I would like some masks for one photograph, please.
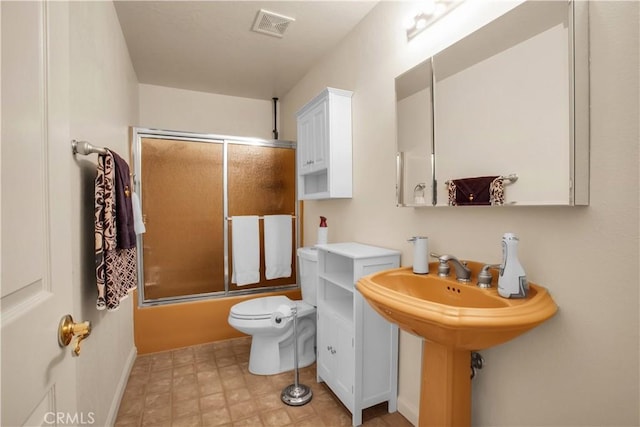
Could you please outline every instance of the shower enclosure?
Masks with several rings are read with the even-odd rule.
[[[295,143],[291,142],[136,128],[132,128],[132,150],[135,192],[140,198],[146,233],[138,237],[138,290],[140,305],[153,305],[188,300],[288,289],[296,286],[295,249],[298,245],[298,216],[296,199],[295,162]],[[277,215],[292,215],[292,275],[288,278],[266,280],[263,249],[261,252],[261,279],[259,283],[240,287],[230,281],[232,271],[231,240],[233,231],[231,217],[243,215]],[[264,247],[263,221],[259,221],[260,233],[260,248]]]

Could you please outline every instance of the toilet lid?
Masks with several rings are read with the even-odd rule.
[[[272,296],[256,298],[239,303],[233,306],[230,311],[230,316],[241,319],[270,319],[272,315],[280,306],[285,305],[292,306],[294,303],[298,309],[298,316],[304,316],[314,307],[302,301],[294,301],[284,296]]]

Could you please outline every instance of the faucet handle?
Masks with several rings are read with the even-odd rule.
[[[449,276],[450,272],[450,267],[448,263],[448,260],[446,256],[439,255],[434,253],[430,253],[430,256],[439,260],[438,272],[438,276],[441,277],[445,277]]]
[[[478,275],[478,279],[477,286],[481,288],[490,288],[492,285],[492,276],[488,269],[496,269],[500,270],[501,266],[500,264],[485,264],[481,270]]]

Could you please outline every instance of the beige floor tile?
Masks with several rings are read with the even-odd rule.
[[[154,361],[151,367],[151,371],[157,371],[162,370],[169,369],[173,367],[173,363],[171,359],[164,359],[160,360]]]
[[[320,417],[316,417],[307,419],[295,422],[293,425],[296,427],[323,427],[327,426],[324,422]]]
[[[284,408],[281,408],[260,413],[260,417],[262,421],[265,426],[274,426],[272,427],[290,425],[292,421],[287,412]]]
[[[286,409],[292,421],[297,422],[309,418],[316,418],[318,415],[311,404],[307,404],[302,406],[287,406]]]
[[[141,415],[143,411],[144,407],[144,396],[139,397],[121,401],[118,416],[127,417],[136,417]]]
[[[154,408],[149,408],[144,411],[142,418],[142,425],[147,426],[170,425],[171,421],[171,406],[164,406],[166,407]]]
[[[153,374],[146,387],[146,393],[154,394],[158,394],[167,392],[171,392],[172,386],[172,378],[166,379],[162,378],[158,379],[153,378]]]
[[[139,416],[126,416],[122,417],[118,416],[117,421],[116,419],[115,427],[137,427],[140,425],[141,421],[141,415],[137,415]]]
[[[210,358],[204,359],[200,359],[196,358],[195,366],[197,373],[201,372],[216,371],[217,373],[217,366],[215,363],[214,359]]]
[[[177,402],[173,402],[172,419],[176,419],[188,416],[195,415],[200,413],[199,399],[191,399]]]
[[[223,378],[221,382],[223,387],[225,391],[232,390],[240,388],[246,388],[246,384],[244,380],[243,376],[235,376],[237,377],[227,378]]]
[[[145,409],[152,408],[157,408],[171,405],[171,393],[167,393],[153,394],[146,394],[144,405]]]
[[[206,412],[212,410],[216,410],[224,408],[226,409],[227,405],[227,401],[226,401],[224,393],[217,393],[209,395],[200,398],[200,407],[202,412]]]
[[[195,375],[195,367],[193,363],[191,364],[174,367],[173,372],[173,377],[175,378],[187,375]]]
[[[175,387],[172,388],[172,402],[180,402],[186,400],[195,400],[199,398],[199,389],[197,383],[190,383]]]
[[[225,391],[225,395],[228,405],[234,405],[238,403],[244,402],[253,399],[247,388],[236,388],[238,389],[229,390]]]
[[[218,366],[218,370],[219,374],[222,379],[234,378],[239,376],[243,376],[243,372],[239,366],[235,365],[231,365],[229,366]]]
[[[234,423],[238,421],[259,414],[259,409],[256,403],[250,400],[250,401],[239,403],[228,407],[231,417],[231,419]]]
[[[284,408],[285,404],[281,401],[280,394],[274,391],[270,393],[263,394],[254,398],[258,406],[261,411],[266,411],[276,409]]]
[[[237,421],[233,422],[233,427],[259,427],[264,426],[259,416],[258,415],[254,415],[254,416]]]
[[[225,407],[215,409],[211,409],[206,411],[202,414],[202,418],[203,426],[215,426],[230,425],[231,419],[228,409]]]
[[[200,414],[189,416],[173,420],[171,425],[174,427],[198,427],[202,426],[202,422]]]
[[[200,383],[198,384],[200,396],[204,396],[216,393],[222,392],[224,389],[222,383],[219,379],[213,379],[204,383]]]

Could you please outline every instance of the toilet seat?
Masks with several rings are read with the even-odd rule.
[[[292,300],[284,296],[270,296],[251,299],[234,305],[230,311],[230,317],[238,319],[249,320],[270,320],[273,314],[282,305],[290,306],[294,304],[297,308],[298,317],[304,316],[310,313],[316,308],[311,305],[301,300]]]

